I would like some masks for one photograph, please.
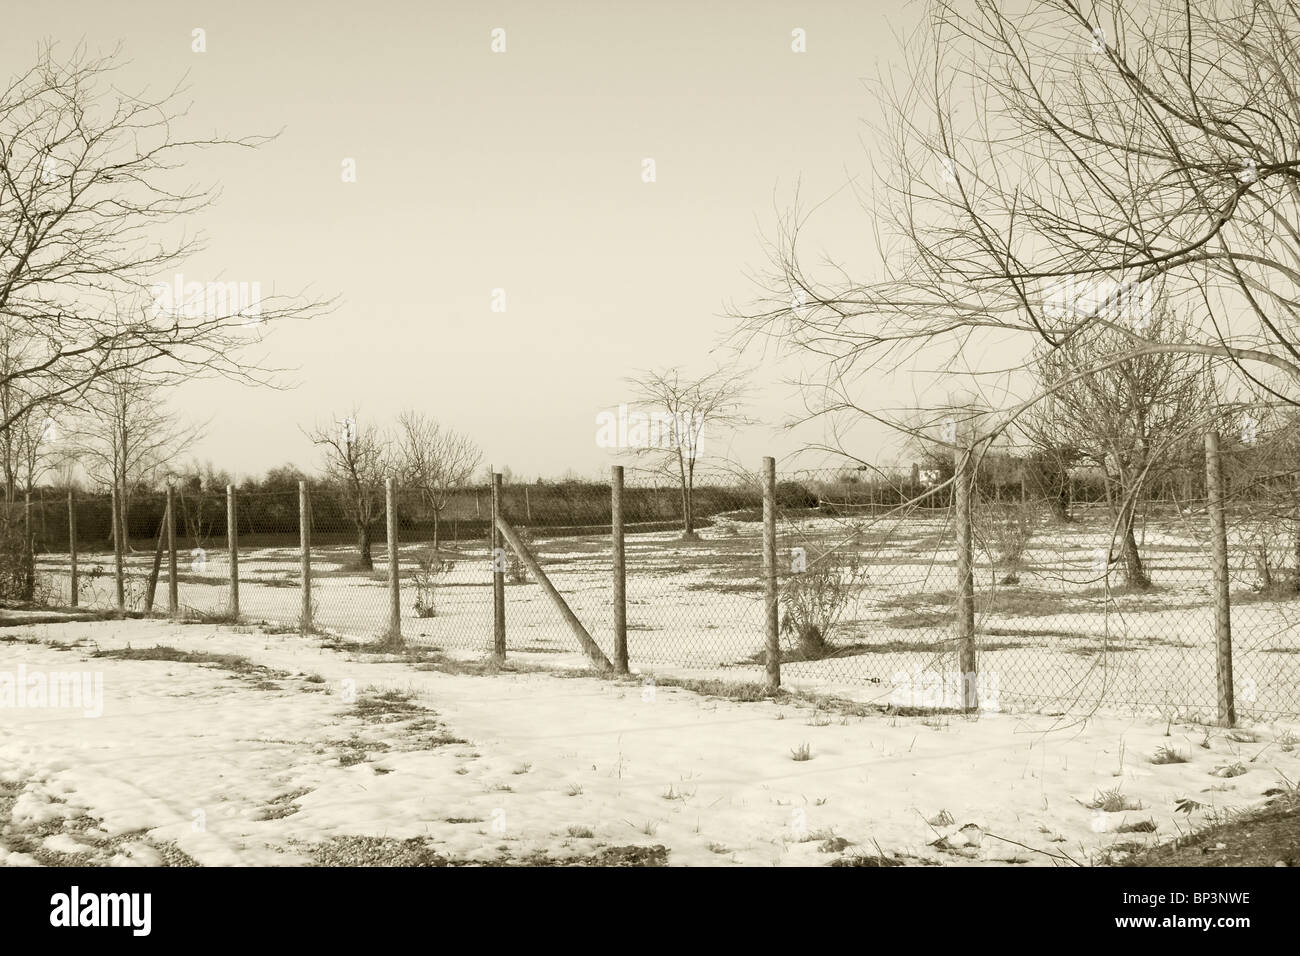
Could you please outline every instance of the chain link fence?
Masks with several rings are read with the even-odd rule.
[[[1105,706],[1213,720],[1222,715],[1224,637],[1212,562],[1214,527],[1204,474],[1173,472],[1155,483],[1130,510],[1101,477],[1077,470],[1063,490],[983,462],[971,465],[969,588],[962,588],[958,479],[942,467],[820,469],[783,472],[774,481],[776,640],[783,684],[916,709],[961,708],[963,682],[972,682],[979,707],[1077,713]],[[395,488],[396,580],[386,532],[389,515],[383,487],[354,492],[328,487],[235,495],[233,574],[225,492],[174,490],[175,614],[220,619],[239,617],[378,641],[393,636],[429,648],[494,653],[494,587],[503,590],[505,653],[582,662],[573,617],[608,660],[617,663],[622,633],[631,667],[644,672],[675,670],[728,681],[769,680],[768,581],[763,561],[764,481],[757,473],[699,479],[689,498],[661,475],[630,470],[620,484],[626,593],[622,629],[616,597],[611,483],[577,481],[503,485],[497,508],[533,562],[502,541],[492,550],[493,493],[489,484],[448,490],[436,496]],[[1237,716],[1259,719],[1300,714],[1300,518],[1290,481],[1257,480],[1227,454],[1225,508],[1232,686]],[[108,496],[42,494],[7,514],[8,527],[31,528],[36,603],[117,608],[113,505]],[[170,612],[172,581],[167,495],[123,496],[122,608]],[[70,545],[76,540],[75,602]]]

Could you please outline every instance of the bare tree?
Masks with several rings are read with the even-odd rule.
[[[323,451],[326,479],[336,490],[343,511],[356,533],[357,563],[360,570],[373,571],[372,540],[374,528],[384,516],[384,480],[392,471],[390,436],[381,430],[368,427],[362,429],[355,408],[349,417],[335,422],[330,426],[318,426],[307,433],[309,439]]]
[[[689,378],[678,368],[644,371],[626,380],[634,389],[635,397],[625,422],[619,422],[608,413],[600,426],[606,431],[616,429],[627,433],[602,437],[601,444],[611,447],[621,447],[651,461],[655,470],[678,484],[681,494],[684,540],[696,540],[693,496],[696,476],[706,434],[712,441],[731,430],[752,422],[742,411],[749,391],[747,373],[730,366],[720,366],[701,377]]]
[[[1261,401],[1243,408],[1240,419],[1241,429],[1224,430],[1221,458],[1233,521],[1234,541],[1243,548],[1254,570],[1256,589],[1268,593],[1300,591],[1300,409]],[[1285,582],[1274,576],[1289,562],[1292,568]]]
[[[329,303],[277,296],[259,297],[255,305],[182,286],[182,301],[162,293],[172,288],[172,274],[201,243],[181,230],[169,242],[168,229],[205,208],[216,194],[210,189],[188,187],[175,175],[186,156],[211,147],[253,148],[269,138],[184,138],[180,88],[158,99],[124,92],[116,84],[117,53],[94,57],[79,48],[63,59],[46,46],[33,67],[0,86],[0,318],[23,339],[12,349],[17,361],[0,372],[0,385],[15,384],[24,399],[5,410],[0,430],[33,409],[77,402],[104,376],[141,368],[164,368],[189,376],[217,374],[248,382],[272,381],[275,371],[248,361],[247,351],[274,321],[319,315]]]
[[[85,410],[65,420],[66,440],[88,478],[95,483],[119,488],[119,519],[125,529],[130,502],[138,486],[155,484],[174,462],[187,452],[201,434],[201,426],[184,422],[177,414],[167,408],[165,400],[165,380],[151,374],[146,367],[117,369],[99,378],[90,385],[76,405]]]
[[[468,437],[444,426],[431,417],[414,410],[403,410],[397,420],[397,447],[398,471],[403,487],[415,490],[434,516],[433,555],[436,560],[439,548],[439,530],[440,516],[447,506],[454,491],[469,482],[481,458],[481,451]]]
[[[202,554],[210,545],[211,538],[226,533],[226,489],[233,477],[227,472],[214,466],[210,461],[202,464],[192,461],[178,470],[169,470],[168,479],[176,488],[177,524],[191,541],[193,549],[200,549],[200,560],[204,560]]]
[[[4,500],[11,505],[15,501],[20,488],[30,489],[47,467],[55,467],[61,458],[60,433],[51,416],[57,411],[53,404],[32,401],[26,390],[26,381],[6,378],[6,373],[20,366],[23,361],[24,337],[0,317],[0,420],[9,423],[0,428],[0,468],[3,472]]]
[[[1276,399],[1300,401],[1300,347],[1296,347],[1300,284],[1300,93],[1291,81],[1300,50],[1292,0],[1246,0],[1228,5],[1156,0],[1137,6],[1116,0],[964,5],[935,0],[912,52],[906,85],[881,88],[886,120],[875,141],[890,144],[877,189],[864,199],[886,258],[879,274],[855,279],[837,266],[817,267],[801,253],[808,218],[798,206],[780,223],[763,300],[741,317],[741,335],[775,336],[826,362],[817,413],[885,417],[859,406],[853,387],[862,374],[916,369],[1024,384],[1023,363],[1036,344],[1057,349],[1095,329],[1107,329],[1123,347],[1097,354],[1093,372],[1138,356],[1178,353],[1202,356]],[[1188,320],[1184,338],[1163,340],[1137,318],[1151,295]],[[1045,393],[1030,387],[994,427],[1005,428]]]
[[[1037,449],[1047,455],[1069,444],[1083,460],[1102,470],[1128,586],[1145,587],[1151,583],[1143,568],[1133,528],[1145,489],[1156,485],[1173,462],[1173,451],[1215,418],[1214,396],[1204,357],[1175,352],[1144,352],[1113,363],[1112,357],[1129,353],[1125,339],[1101,325],[1079,333],[1062,346],[1039,348],[1034,365],[1040,388],[1049,398],[1021,418],[1021,427]],[[1151,318],[1151,341],[1180,341],[1185,335],[1185,326],[1166,314]]]

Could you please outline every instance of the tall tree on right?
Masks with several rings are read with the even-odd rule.
[[[1030,370],[1035,348],[1069,348],[1072,340],[1105,334],[1123,349],[1098,351],[1093,364],[1174,353],[1201,357],[1276,400],[1300,404],[1300,89],[1294,81],[1300,50],[1295,0],[1246,0],[1201,4],[1178,0],[958,4],[934,0],[895,74],[901,81],[877,90],[884,121],[870,140],[878,183],[864,187],[862,233],[878,237],[880,265],[853,275],[814,235],[812,217],[796,204],[778,223],[759,300],[740,314],[739,338],[768,348],[774,338],[825,370],[807,403],[821,414],[863,420],[888,414],[856,393],[867,379],[922,392],[925,381],[985,383],[991,374],[1010,384]],[[1185,322],[1185,336],[1161,338],[1125,313],[1151,291]],[[1047,397],[1040,387],[1006,410],[996,429],[1012,428],[1018,415]]]

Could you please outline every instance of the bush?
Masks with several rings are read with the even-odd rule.
[[[15,520],[9,513],[0,518],[0,599],[27,602],[34,600],[36,587],[34,561],[24,533],[24,524],[21,519]]]
[[[1000,583],[1006,585],[1018,584],[1024,565],[1024,555],[1036,529],[1037,513],[1035,504],[1014,500],[981,502],[974,514],[975,530],[980,545],[995,566],[1004,573]]]
[[[780,481],[775,485],[775,498],[778,506],[788,508],[806,508],[810,509],[819,507],[819,496],[800,482],[792,481]]]
[[[828,552],[814,559],[809,557],[806,570],[797,572],[787,582],[780,604],[785,608],[780,630],[792,652],[801,659],[819,659],[830,655],[837,649],[829,638],[844,611],[866,579],[866,569],[855,551],[849,554]]]
[[[438,559],[433,552],[429,552],[420,558],[417,569],[412,578],[416,593],[415,610],[418,617],[428,618],[436,615],[436,592],[443,579],[454,567],[454,561]]]
[[[527,567],[514,549],[510,548],[508,552],[506,573],[509,581],[517,584],[528,583],[529,579]],[[532,546],[533,539],[530,531],[525,527],[518,527],[515,532],[526,547]]]

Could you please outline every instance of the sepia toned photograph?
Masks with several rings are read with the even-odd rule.
[[[907,870],[989,868],[988,894],[1016,879],[1050,911],[1067,885],[1089,886],[1088,924],[1115,936],[1163,927],[1219,935],[1261,925],[1250,882],[1300,864],[1300,12],[1294,0],[782,0],[635,3],[590,1],[13,2],[0,37],[0,871],[37,901],[21,917],[46,931],[165,938],[185,915],[165,894],[201,884],[221,893],[321,893],[438,869],[440,893],[471,892],[466,868],[506,871],[668,868],[890,868],[855,885],[910,896]]]

